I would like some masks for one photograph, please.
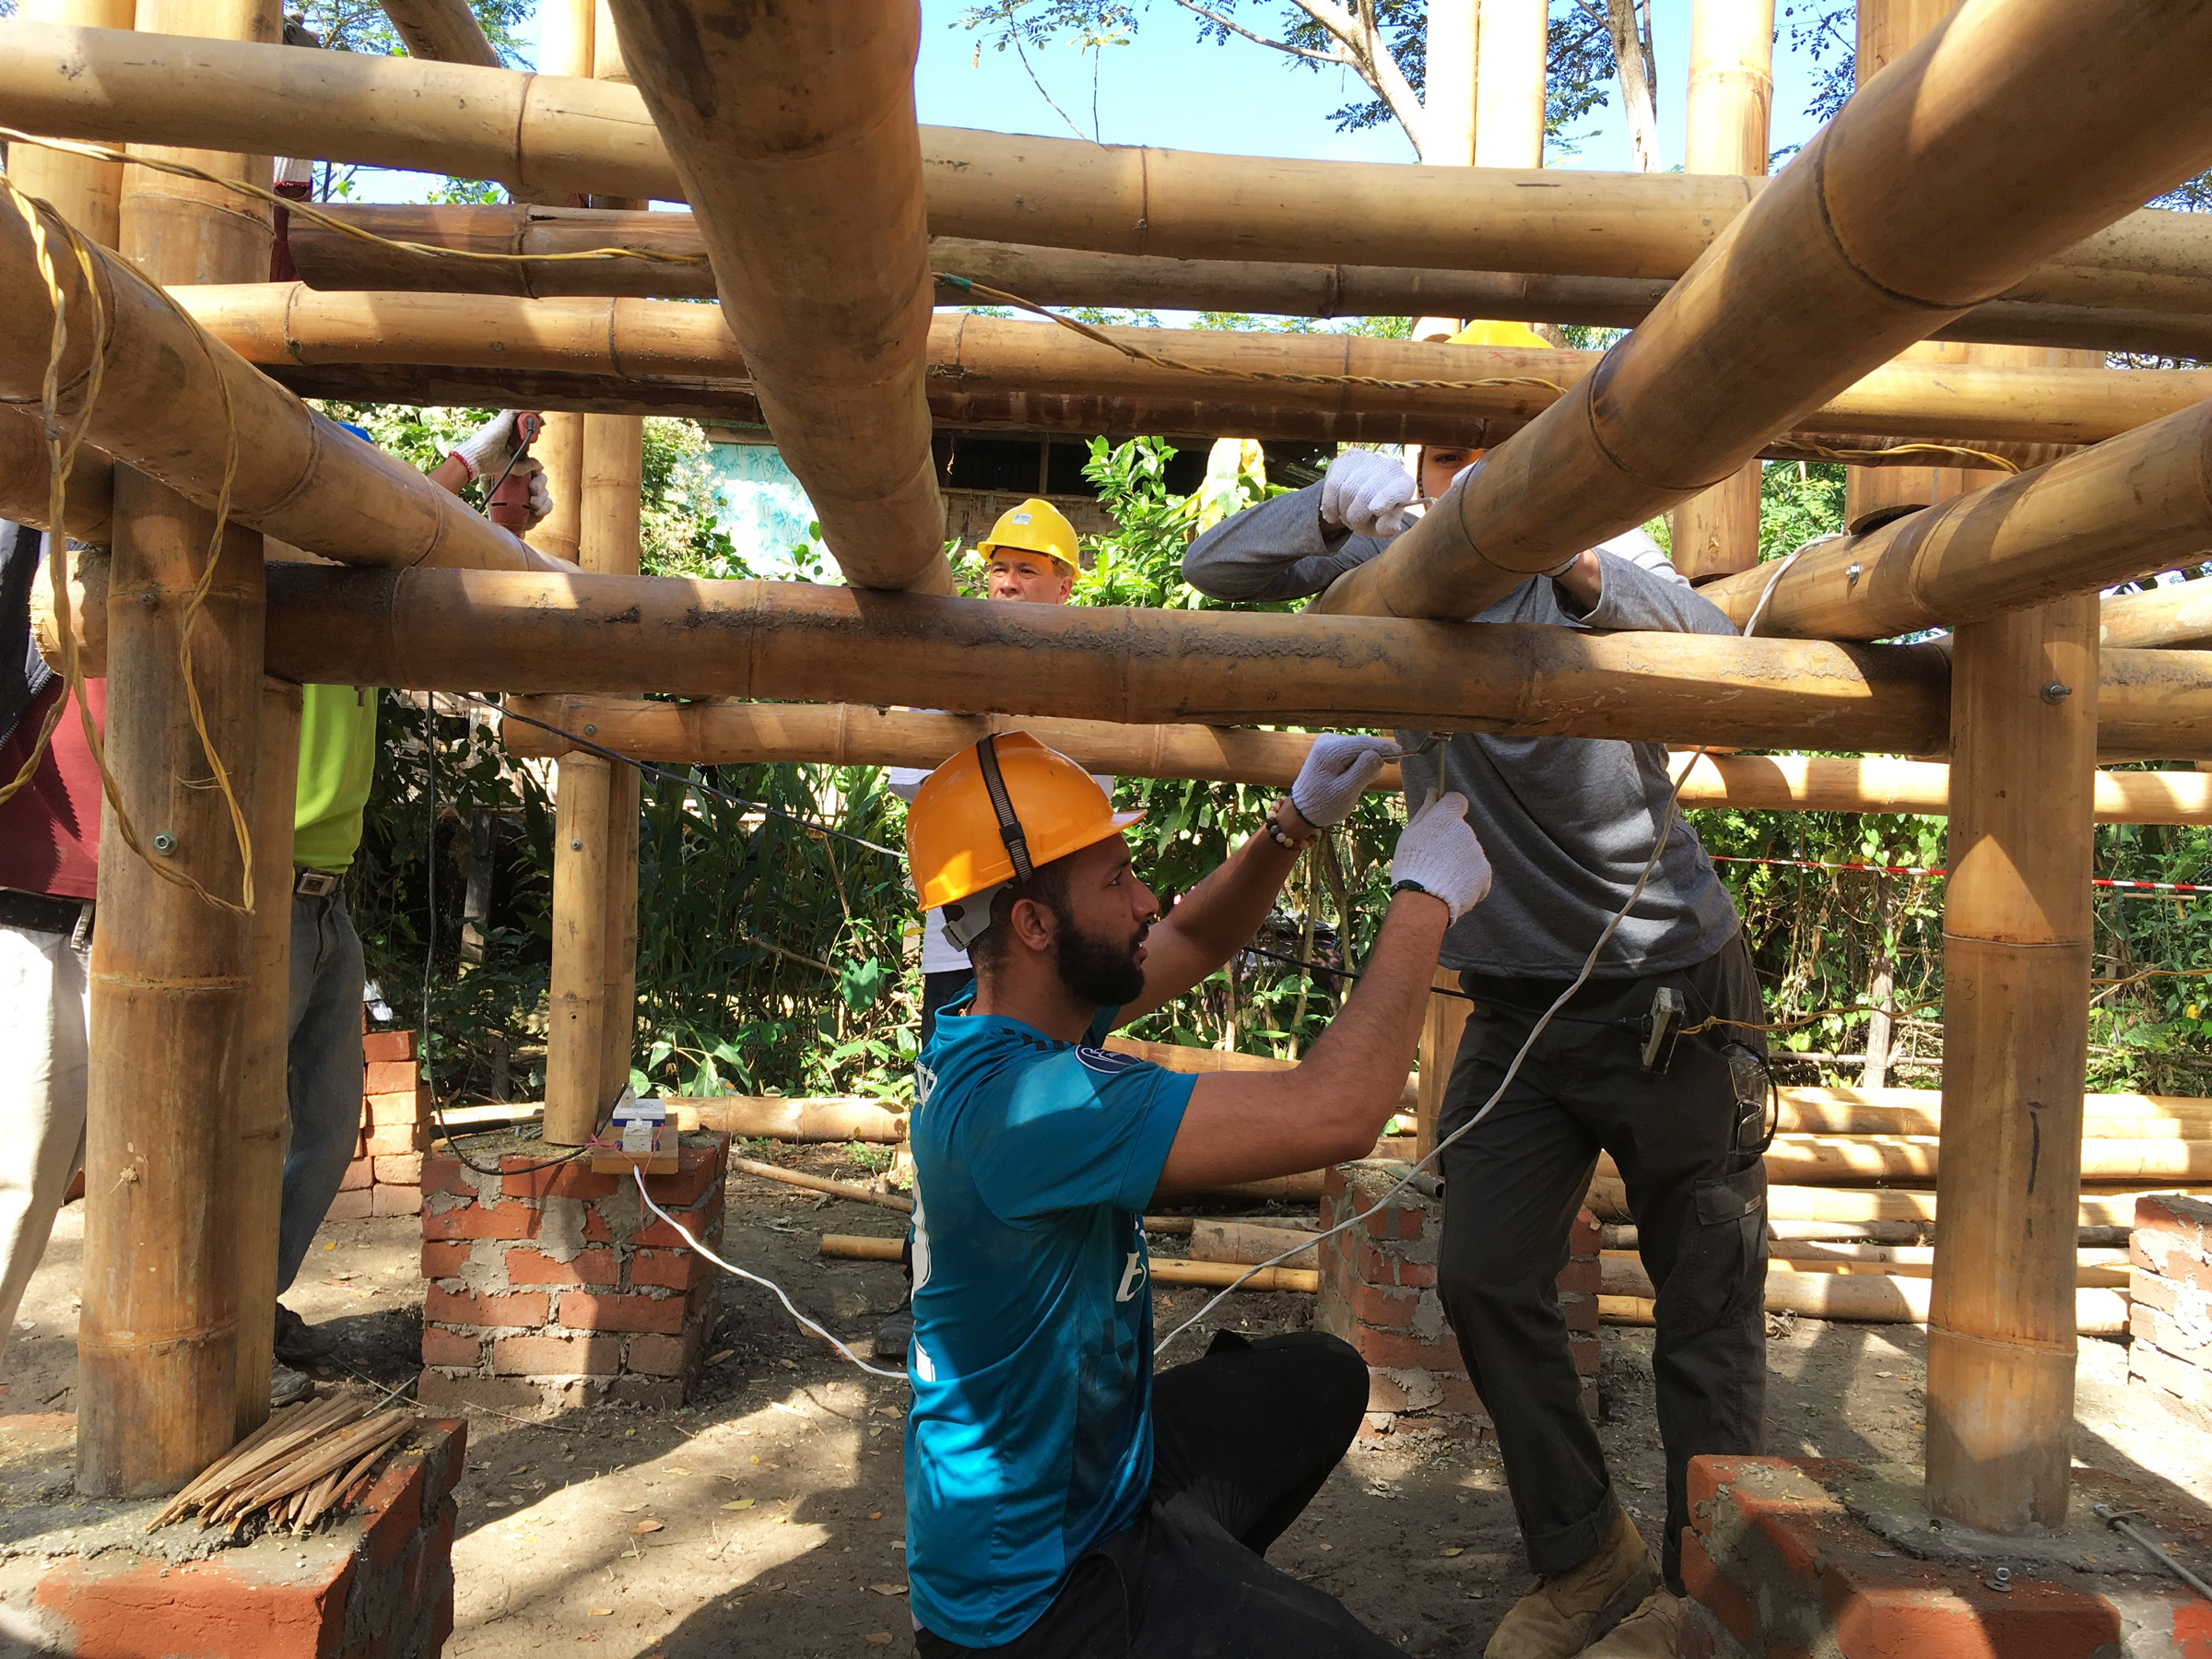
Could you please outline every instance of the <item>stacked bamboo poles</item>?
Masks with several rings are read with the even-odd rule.
[[[1704,741],[1744,747],[1853,747],[1925,753],[1943,746],[1947,670],[1941,650],[1926,646],[1863,647],[1697,635],[1585,635],[1545,627],[1007,605],[793,583],[430,571],[382,572],[288,565],[272,572],[271,668],[290,677],[429,689],[614,690],[931,704],[1134,722],[1373,724]],[[2184,699],[2172,732],[2128,752],[2183,755],[2212,744]],[[2121,665],[2149,656],[2179,674],[2212,674],[2195,653],[2113,653]],[[2132,742],[2169,713],[2161,702],[2124,726]]]
[[[230,509],[238,522],[309,550],[354,562],[391,565],[447,562],[511,569],[556,568],[417,472],[317,416],[175,310],[147,279],[112,253],[94,248],[94,280],[88,285],[53,213],[41,210],[71,326],[60,371],[62,418],[76,419],[93,363],[96,312],[107,319],[103,393],[92,411],[86,440],[206,507],[216,502],[235,448]],[[0,275],[17,303],[12,327],[0,334],[0,400],[36,407],[55,317],[25,221],[10,210],[0,214]],[[195,255],[186,274],[205,274]]]
[[[843,704],[793,705],[712,700],[684,703],[571,695],[511,699],[501,737],[509,753],[524,759],[557,759],[576,747],[559,733],[594,729],[593,742],[641,759],[673,764],[735,765],[789,762],[929,768],[993,730],[1026,729],[1093,771],[1123,776],[1285,786],[1294,780],[1313,738],[1310,734],[1193,725],[1144,726],[1101,722],[985,715],[954,715]],[[1948,766],[1877,757],[1708,755],[1677,761],[1677,772],[1688,770],[1680,798],[1685,807],[1944,815],[1948,812]],[[2212,775],[2202,771],[2100,771],[2095,777],[2095,811],[2100,823],[2196,823],[2212,821]],[[1389,765],[1371,786],[1380,794],[1401,788],[1397,768]]]
[[[374,1411],[358,1397],[336,1396],[288,1407],[274,1415],[197,1476],[147,1524],[148,1532],[197,1512],[202,1531],[222,1525],[234,1539],[258,1516],[268,1528],[286,1527],[295,1535],[305,1535],[323,1516],[341,1513],[367,1490],[378,1465],[421,1419],[416,1413],[400,1409]]]
[[[1688,80],[1685,110],[1685,169],[1690,173],[1766,174],[1772,89],[1773,0],[1700,0],[1691,9]],[[1693,582],[1746,569],[1759,560],[1761,465],[1754,460],[1735,475],[1678,506],[1669,514],[1671,557],[1677,568]]]
[[[1063,329],[1027,321],[947,312],[926,326],[932,406],[951,414],[964,399],[1069,397],[1133,406],[1167,430],[1200,429],[1266,410],[1397,422],[1427,416],[1438,430],[1465,433],[1488,421],[1508,433],[1540,417],[1598,368],[1604,354],[1590,351],[1455,346],[1325,335],[1265,335],[1151,329],[1101,329],[1109,339],[1172,362],[1145,361]],[[195,321],[248,360],[275,371],[403,364],[490,371],[492,386],[527,371],[634,382],[649,399],[706,386],[751,393],[758,377],[713,309],[675,301],[320,291],[298,283],[189,289],[175,296]],[[2095,443],[2183,411],[2212,393],[2212,370],[2124,373],[2084,370],[1939,371],[1908,366],[1882,366],[1798,418],[1785,441],[1817,448],[1872,431],[1898,440],[1968,441],[1979,445]],[[1235,415],[1209,415],[1207,405],[1230,405]]]
[[[2212,13],[2187,21],[2102,0],[1967,0],[1936,32],[1862,89],[1593,375],[1538,418],[1382,555],[1343,576],[1320,604],[1333,613],[1469,617],[1560,557],[1628,528],[1737,469],[1776,431],[1933,327],[2018,281],[2032,265],[2199,167],[2212,148],[2212,113],[2187,67],[2212,41]],[[1911,211],[1901,211],[1895,181],[1911,178],[1920,186]],[[2134,95],[2112,100],[2101,89],[2124,83]]]
[[[625,0],[613,8],[637,88],[668,141],[715,270],[724,320],[747,361],[769,428],[821,525],[824,542],[855,586],[952,592],[924,385],[931,307],[921,151],[912,83],[921,22],[917,0],[823,0],[807,7],[751,13],[738,28],[707,16],[704,0],[662,6]]]
[[[2201,648],[2212,644],[2212,583],[2192,582],[2106,599],[2100,610],[2100,641],[2105,649],[2159,647]]]
[[[381,0],[382,9],[414,58],[499,68],[501,61],[465,0]]]
[[[1762,182],[1687,176],[1432,168],[1211,155],[947,128],[924,128],[922,142],[933,232],[982,241],[1182,258],[1302,263],[1373,262],[1435,269],[1677,278],[1757,193]],[[677,174],[634,90],[618,84],[407,60],[169,38],[132,40],[119,31],[17,22],[0,61],[0,101],[26,129],[81,139],[159,141],[190,132],[202,142],[498,180],[524,200],[593,193],[677,200]],[[2212,229],[2189,214],[2144,210],[2057,254],[2020,285],[2042,302],[2157,309],[2212,276]],[[2193,60],[2185,39],[2133,37],[2115,48],[2159,68]],[[1947,258],[1947,236],[1937,230],[1923,238],[1932,258]],[[2130,103],[2148,124],[2156,111]]]
[[[1766,566],[1706,585],[1704,594],[1741,624],[1758,610],[1761,635],[1876,639],[1944,624],[1992,618],[2037,601],[2088,591],[2204,559],[2212,543],[2212,484],[2203,459],[2212,438],[2212,403],[2207,401],[2073,455],[1884,524],[1865,535],[1814,544],[1783,569]]]

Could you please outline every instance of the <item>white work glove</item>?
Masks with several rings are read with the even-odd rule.
[[[553,497],[543,464],[534,456],[525,456],[515,465],[512,476],[525,476],[527,479],[529,516],[525,529],[534,529],[548,517],[554,506]]]
[[[1298,815],[1316,830],[1340,823],[1349,816],[1363,793],[1389,761],[1403,753],[1396,742],[1371,736],[1327,734],[1316,738],[1290,789],[1289,799]]]
[[[1490,863],[1465,816],[1468,802],[1456,791],[1439,795],[1432,793],[1398,838],[1391,866],[1392,888],[1408,884],[1444,901],[1454,923],[1489,892],[1492,877]]]
[[[515,426],[520,410],[503,410],[469,437],[453,452],[468,468],[471,479],[489,483],[499,478],[520,446],[516,441]]]
[[[1403,509],[1419,496],[1417,482],[1402,465],[1374,452],[1354,449],[1338,453],[1323,477],[1320,513],[1324,523],[1379,540],[1391,539],[1406,528],[1407,521]]]

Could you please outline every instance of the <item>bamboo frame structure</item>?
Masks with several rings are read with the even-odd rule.
[[[714,700],[678,702],[570,695],[510,698],[501,735],[506,751],[516,758],[556,759],[575,749],[568,740],[526,720],[576,733],[592,728],[595,744],[667,764],[734,765],[794,763],[929,768],[993,730],[1025,729],[1095,773],[1282,786],[1293,782],[1313,738],[1307,734],[1198,725],[1135,725],[1093,721],[924,712],[847,704],[793,704]],[[1948,811],[1949,768],[1939,763],[1878,758],[1704,755],[1690,767],[1679,798],[1684,807],[1942,815]],[[2100,771],[2095,777],[2095,814],[2100,823],[2212,823],[2212,772]],[[1386,794],[1401,788],[1397,769],[1392,765],[1371,786]]]
[[[384,13],[412,57],[497,68],[502,64],[465,0],[379,0]]]
[[[2105,599],[2100,611],[2100,638],[2105,648],[2181,647],[2198,648],[2212,645],[2212,582],[2196,581],[2163,586],[2140,594],[2117,595]]]
[[[1685,170],[1693,173],[1763,175],[1767,172],[1772,90],[1773,0],[1700,0],[1691,7],[1688,76],[1685,109]],[[1671,559],[1678,571],[1694,582],[1749,568],[1759,561],[1761,467],[1755,460],[1713,488],[1682,503],[1669,514]]]
[[[912,86],[921,29],[918,0],[819,0],[806,7],[758,13],[735,30],[703,18],[697,4],[651,5],[625,0],[612,8],[640,93],[667,139],[715,271],[723,321],[744,355],[771,431],[821,525],[824,543],[856,586],[953,592],[924,385],[931,312],[921,148]]]
[[[1805,548],[1784,571],[1764,566],[1707,585],[1703,593],[1742,626],[1759,606],[1762,635],[1872,639],[1994,616],[2023,606],[2135,579],[2204,559],[2212,543],[2212,481],[2204,460],[2212,440],[2212,403],[2208,401],[2049,465],[1892,521],[1866,535],[1841,538]]]
[[[1235,311],[1321,318],[1439,313],[1620,327],[1634,327],[1665,295],[1670,280],[1392,266],[1169,258],[993,242],[934,234],[928,246],[933,271],[967,278],[1049,305]],[[464,251],[523,256],[516,264],[462,261],[359,241],[310,221],[292,220],[288,241],[302,279],[318,289],[500,294],[517,297],[712,298],[715,291],[695,221],[687,211],[631,212],[516,204],[488,206],[324,204],[324,211],[382,238]],[[2039,346],[2086,347],[2185,357],[2212,356],[2212,283],[2193,308],[2158,309],[2042,300],[2030,284],[1965,313],[1931,337]],[[650,258],[571,261],[547,256],[612,247],[646,249],[702,263],[682,264]],[[970,294],[940,281],[937,304],[966,304]]]
[[[1500,437],[1528,423],[1583,385],[1605,358],[1595,351],[1443,345],[1345,335],[1106,328],[1106,337],[1190,368],[1142,361],[1067,331],[1024,321],[947,312],[929,323],[925,350],[934,408],[951,415],[963,398],[1065,396],[1134,405],[1171,430],[1202,429],[1206,404],[1231,404],[1242,417],[1258,407],[1399,422],[1428,416],[1441,431],[1467,433],[1477,422],[1500,422]],[[720,386],[749,395],[758,391],[751,365],[712,309],[681,301],[324,291],[294,283],[184,288],[175,298],[202,327],[250,361],[274,371],[401,364],[488,371],[496,387],[530,370],[638,382],[641,406],[667,407],[667,390]],[[2119,373],[2098,370],[1955,371],[1888,365],[1796,418],[1787,441],[1818,446],[1872,431],[1905,439],[2074,445],[2098,442],[2178,412],[2212,394],[2212,370]],[[1347,377],[1440,383],[1422,386],[1347,384]]]
[[[1383,554],[1347,573],[1320,602],[1329,613],[1469,617],[1560,558],[1630,528],[1740,467],[1771,435],[1935,326],[2019,280],[2034,264],[2193,171],[2212,153],[2212,112],[2182,66],[2194,38],[2112,0],[1967,0],[1933,34],[1863,88],[1596,371],[1448,494]],[[2126,81],[2137,94],[2122,104],[2088,89]],[[1907,177],[1920,185],[1909,212],[1901,210],[1893,184]]]
[[[921,136],[932,232],[982,241],[1181,258],[1397,265],[1439,269],[1677,279],[1761,189],[1760,180],[1310,161],[1096,145],[1089,142],[928,126]],[[679,200],[676,171],[634,89],[616,83],[425,62],[17,22],[0,61],[0,101],[26,129],[81,140],[159,142],[182,132],[242,147],[497,180],[526,200],[580,193]],[[2212,273],[2212,229],[2192,214],[2143,209],[2056,253],[2022,282],[2041,303],[2095,303],[2153,310],[2184,293],[2200,305]],[[2189,60],[2186,42],[2130,33],[2114,47],[2164,70]],[[2138,100],[2123,113],[2147,128],[2159,115]],[[1946,257],[1947,238],[1928,237],[1929,257]],[[1310,205],[1325,199],[1339,211],[1316,217]],[[2163,28],[2164,19],[2144,15],[2136,29]]]
[[[221,488],[235,431],[236,463],[230,509],[240,523],[298,547],[346,561],[390,565],[453,562],[500,569],[559,569],[413,469],[313,413],[173,308],[143,274],[115,255],[95,246],[93,284],[64,251],[54,267],[69,317],[85,323],[97,310],[108,319],[104,389],[87,427],[86,441],[157,478],[200,506],[212,506]],[[0,400],[37,408],[54,315],[24,220],[0,212],[0,275],[18,297],[14,326],[0,334]],[[76,418],[94,350],[94,330],[72,327],[60,372],[63,418]],[[42,209],[50,248],[68,245],[52,209]]]
[[[2097,601],[2090,594],[1963,626],[1956,633],[1950,876],[1945,905],[1946,1082],[1938,1194],[1944,1216],[1934,1272],[1928,1346],[1927,1495],[1937,1515],[2001,1535],[2059,1528],[2065,1522],[2075,1376],[2074,1211],[2079,1184],[2092,941],[2090,778],[2099,717]]]
[[[17,146],[10,152],[7,170],[14,183],[28,195],[55,204],[88,239],[111,249],[119,245],[123,164],[32,146]],[[25,21],[127,31],[135,28],[136,0],[19,0],[16,16]]]

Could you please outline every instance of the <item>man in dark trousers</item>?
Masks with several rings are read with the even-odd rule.
[[[1392,898],[1357,992],[1295,1069],[1192,1077],[1100,1049],[1110,1030],[1179,997],[1250,941],[1316,827],[1341,821],[1395,747],[1369,737],[1320,737],[1293,787],[1237,852],[1160,920],[1121,834],[1131,821],[1073,761],[1018,732],[986,738],[939,766],[915,794],[908,823],[914,886],[975,964],[975,990],[945,1008],[917,1065],[912,1404],[906,1441],[907,1561],[919,1653],[929,1659],[982,1652],[1020,1659],[1380,1659],[1397,1651],[1326,1594],[1267,1565],[1263,1552],[1297,1517],[1346,1452],[1366,1408],[1367,1367],[1347,1343],[1310,1331],[1250,1341],[1221,1332],[1206,1355],[1155,1377],[1144,1210],[1159,1191],[1202,1191],[1366,1155],[1397,1102],[1444,928],[1487,891],[1489,874],[1461,803],[1447,795],[1412,820],[1396,843]]]
[[[1679,1557],[1689,1457],[1760,1450],[1764,1388],[1764,1048],[1759,990],[1736,915],[1693,831],[1667,808],[1671,782],[1660,745],[1459,733],[1402,764],[1410,801],[1439,786],[1456,793],[1498,872],[1498,891],[1445,934],[1440,959],[1474,1002],[1439,1113],[1439,1140],[1454,1135],[1491,1100],[1545,1009],[1566,992],[1615,913],[1628,910],[1590,975],[1542,1032],[1496,1106],[1440,1158],[1446,1200],[1438,1286],[1470,1374],[1492,1418],[1536,1586],[1511,1610],[1486,1649],[1488,1659],[1671,1656],[1682,1591]],[[1657,1416],[1666,1455],[1666,1515],[1659,1571],[1613,1489],[1582,1394],[1554,1286],[1600,1149],[1611,1153],[1625,1179],[1643,1262],[1657,1290],[1653,1359]],[[1404,508],[1453,482],[1443,465],[1424,470],[1425,491],[1399,464],[1370,451],[1340,453],[1321,484],[1266,501],[1218,525],[1186,550],[1185,579],[1214,598],[1259,602],[1316,594],[1404,528]],[[1635,530],[1524,583],[1474,619],[1578,628],[1734,633],[1730,621],[1677,574],[1649,535]],[[1642,1024],[1664,991],[1680,998],[1688,1030],[1664,1065],[1645,1068]],[[1664,835],[1649,881],[1631,906],[1630,892]]]

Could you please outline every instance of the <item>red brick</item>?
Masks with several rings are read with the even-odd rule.
[[[504,1375],[613,1375],[619,1370],[619,1339],[611,1335],[579,1337],[555,1335],[505,1336],[493,1343],[492,1366],[495,1373]]]
[[[363,1496],[360,1508],[370,1517],[367,1539],[372,1571],[382,1571],[395,1564],[423,1524],[424,1462],[420,1454],[407,1451],[390,1460]]]
[[[1355,1231],[1338,1235],[1321,1246],[1324,1264],[1331,1253],[1340,1253],[1359,1282],[1421,1288],[1434,1286],[1438,1282],[1435,1264],[1406,1261],[1386,1253]]]
[[[684,1314],[683,1299],[672,1297],[656,1299],[635,1294],[600,1294],[585,1291],[568,1291],[559,1297],[558,1323],[575,1330],[676,1333],[682,1329]]]
[[[1352,1287],[1346,1300],[1354,1316],[1371,1327],[1401,1331],[1408,1329],[1419,1300],[1419,1291],[1407,1288],[1359,1284]]]
[[[455,1293],[433,1284],[425,1289],[424,1320],[448,1324],[531,1328],[541,1327],[547,1323],[548,1297],[545,1291],[533,1291],[485,1296],[472,1289]]]
[[[1570,1234],[1569,1253],[1571,1259],[1597,1258],[1603,1242],[1601,1223],[1591,1210],[1584,1208],[1578,1212]]]
[[[371,1214],[372,1187],[365,1187],[352,1191],[342,1191],[334,1197],[325,1214],[325,1220],[348,1220],[368,1218]]]
[[[1563,1319],[1571,1333],[1594,1335],[1601,1324],[1598,1300],[1595,1296],[1563,1292],[1559,1299]]]
[[[364,1095],[396,1094],[412,1095],[420,1084],[419,1066],[413,1059],[372,1062],[366,1065],[363,1082]]]
[[[1450,1341],[1423,1342],[1407,1333],[1378,1330],[1354,1324],[1347,1337],[1370,1365],[1394,1369],[1412,1368],[1440,1371],[1460,1371],[1461,1360],[1456,1346]]]
[[[374,1181],[373,1161],[366,1158],[357,1158],[348,1162],[341,1179],[340,1190],[347,1192],[362,1190],[371,1186]]]
[[[2088,1659],[2094,1654],[2120,1652],[2123,1631],[2118,1611],[2100,1598],[2043,1581],[2016,1576],[2007,1594],[1987,1590],[1974,1578],[1944,1589],[1918,1584],[1854,1585],[1833,1615],[1835,1646],[1845,1655],[1923,1653],[1970,1659]]]
[[[1453,1415],[1488,1419],[1488,1410],[1471,1381],[1458,1371],[1437,1373],[1436,1379],[1442,1392],[1439,1409]]]
[[[581,1158],[548,1165],[548,1159],[543,1155],[502,1158],[500,1190],[504,1196],[536,1198],[557,1196],[595,1201],[616,1193],[620,1179],[612,1173],[595,1173],[589,1168],[588,1159]]]
[[[540,1211],[515,1202],[487,1206],[479,1204],[465,1205],[441,1212],[424,1211],[423,1227],[425,1239],[535,1239],[543,1218]]]
[[[473,1197],[477,1189],[468,1182],[468,1172],[458,1159],[449,1156],[426,1155],[421,1165],[420,1185],[426,1193],[447,1193]]]
[[[55,1563],[38,1580],[33,1603],[71,1628],[70,1651],[113,1659],[149,1659],[178,1653],[284,1655],[335,1654],[338,1650],[355,1557],[344,1551],[290,1577],[267,1578],[214,1560],[169,1565],[157,1559],[126,1564],[115,1555]]]
[[[363,1044],[365,1064],[395,1061],[410,1061],[416,1058],[417,1031],[407,1030],[368,1031],[364,1036]]]
[[[1595,1377],[1599,1371],[1602,1354],[1602,1345],[1594,1339],[1582,1338],[1570,1338],[1571,1352],[1578,1373],[1584,1377]]]
[[[1362,1225],[1371,1237],[1382,1241],[1416,1241],[1423,1236],[1424,1218],[1422,1210],[1416,1206],[1401,1202],[1388,1205],[1369,1217]]]
[[[675,1218],[700,1242],[712,1247],[719,1237],[724,1210],[719,1200],[710,1207],[696,1213],[671,1212]],[[655,1219],[636,1234],[633,1241],[642,1247],[689,1248],[686,1239],[669,1223]]]
[[[1595,1257],[1580,1260],[1571,1260],[1559,1275],[1555,1284],[1559,1291],[1592,1296],[1599,1294],[1601,1277],[1601,1264]]]
[[[437,1437],[429,1441],[425,1465],[426,1509],[440,1505],[438,1522],[441,1547],[450,1551],[453,1535],[454,1509],[446,1501],[465,1473],[466,1422],[460,1419],[438,1419],[429,1425],[429,1431]]]
[[[365,1100],[364,1121],[371,1126],[391,1126],[426,1122],[431,1118],[429,1094],[426,1089],[398,1093],[371,1094]]]
[[[614,1253],[608,1249],[590,1249],[581,1252],[573,1260],[563,1263],[536,1249],[519,1248],[507,1251],[504,1263],[510,1283],[562,1286],[612,1286],[618,1282],[619,1269]]]
[[[639,1250],[631,1256],[629,1264],[630,1281],[633,1285],[688,1289],[706,1277],[704,1259],[689,1250]]]
[[[599,1243],[610,1243],[614,1241],[614,1233],[601,1212],[595,1206],[586,1209],[584,1219],[584,1235],[587,1241]]]
[[[717,1147],[681,1147],[677,1170],[674,1173],[645,1177],[645,1189],[655,1204],[671,1210],[695,1204],[705,1193],[721,1182],[726,1164],[726,1142]]]
[[[456,1276],[470,1262],[471,1247],[466,1241],[424,1242],[421,1248],[421,1269],[424,1279],[434,1279]]]
[[[1695,1530],[1686,1530],[1681,1545],[1681,1573],[1688,1597],[1712,1613],[1744,1646],[1756,1650],[1761,1645],[1755,1615],[1738,1588],[1722,1574],[1706,1552]]]
[[[425,1365],[476,1368],[482,1358],[482,1338],[448,1330],[434,1324],[425,1324],[422,1338],[422,1360]]]
[[[403,1124],[376,1126],[363,1137],[363,1144],[370,1156],[385,1156],[427,1150],[430,1137],[429,1129],[421,1124]]]
[[[419,1214],[423,1204],[419,1189],[411,1185],[380,1184],[371,1189],[371,1214],[382,1218],[410,1217]]]
[[[374,1159],[375,1178],[378,1183],[420,1187],[424,1158],[419,1153],[382,1156]]]
[[[699,1344],[684,1337],[664,1335],[641,1335],[632,1337],[629,1345],[628,1368],[634,1372],[649,1376],[677,1377],[685,1374],[697,1358]]]

